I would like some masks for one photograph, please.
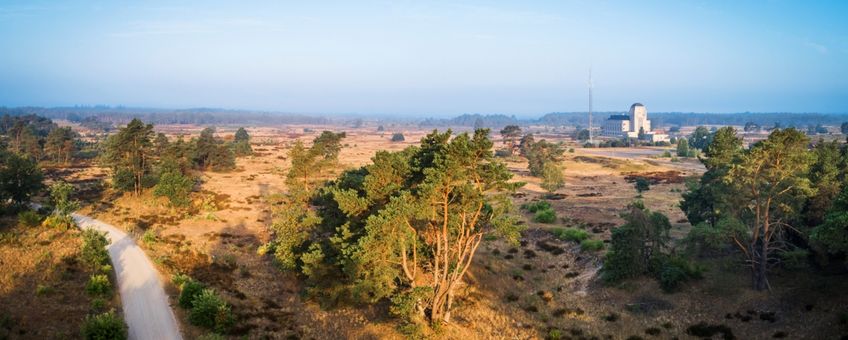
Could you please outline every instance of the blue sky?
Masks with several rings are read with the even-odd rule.
[[[758,1],[256,1],[0,1],[0,106],[118,105],[173,108],[202,107],[238,108],[308,113],[365,113],[433,116],[466,113],[500,113],[531,116],[554,111],[586,111],[588,70],[592,67],[595,86],[595,109],[599,111],[625,111],[632,102],[644,102],[650,111],[738,112],[788,111],[793,112],[848,112],[848,1]]]

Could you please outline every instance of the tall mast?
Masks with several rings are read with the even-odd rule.
[[[590,66],[589,74],[588,89],[588,119],[589,143],[593,145],[592,124],[592,100],[593,102],[592,93],[593,86],[592,79],[592,71]]]

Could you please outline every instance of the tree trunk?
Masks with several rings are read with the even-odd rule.
[[[760,291],[768,289],[768,283],[766,275],[766,270],[768,262],[768,256],[767,245],[763,238],[759,238],[754,241],[752,255],[752,282],[754,290]]]

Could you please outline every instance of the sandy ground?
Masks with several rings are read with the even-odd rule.
[[[115,271],[119,290],[123,305],[124,316],[129,327],[129,338],[138,340],[147,339],[182,339],[174,314],[169,304],[157,272],[145,254],[127,234],[110,225],[83,215],[74,214],[74,218],[81,228],[91,228],[107,233],[107,237],[110,241],[108,249]]]

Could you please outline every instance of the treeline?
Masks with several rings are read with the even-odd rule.
[[[0,115],[20,116],[25,115],[35,115],[55,119],[64,119],[77,122],[84,122],[94,117],[100,122],[109,122],[115,125],[125,124],[135,118],[154,124],[186,124],[207,125],[240,124],[328,124],[333,122],[328,118],[286,113],[248,111],[244,110],[230,110],[210,108],[199,108],[178,110],[162,109],[96,106],[92,107],[58,107],[54,108],[34,107],[22,107],[12,108],[0,107]]]
[[[477,128],[482,128],[486,127],[490,128],[508,125],[513,125],[519,123],[519,120],[514,116],[508,116],[500,114],[483,115],[479,114],[464,114],[457,117],[446,119],[441,119],[429,118],[419,123],[419,126],[434,127],[440,127],[463,126]]]
[[[75,155],[84,145],[79,139],[78,134],[68,127],[60,128],[48,118],[32,115],[13,116],[3,115],[0,119],[0,141],[8,151],[35,161],[48,161],[59,164],[67,164],[71,163]]]

